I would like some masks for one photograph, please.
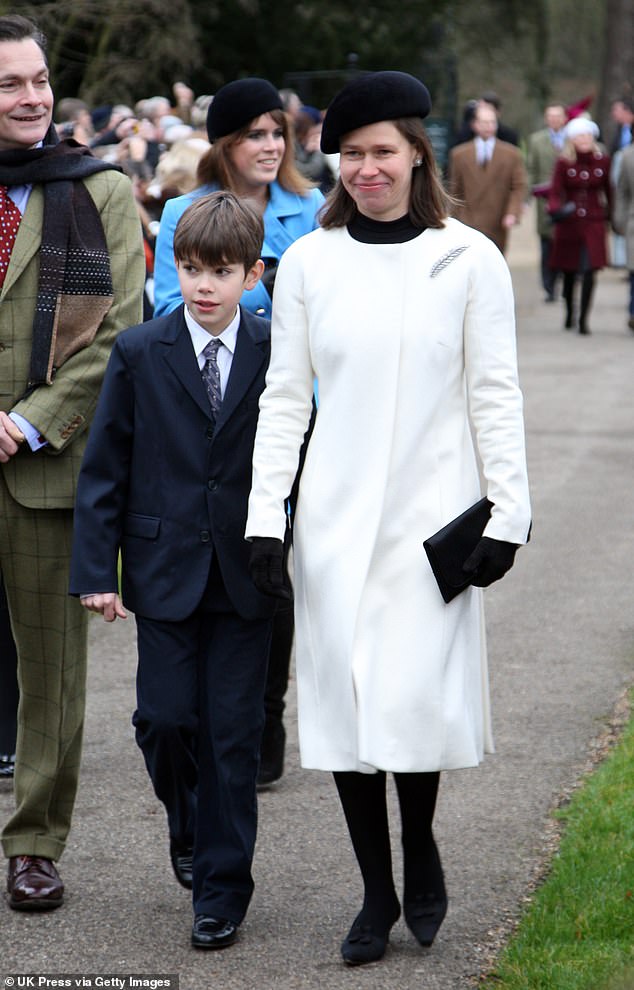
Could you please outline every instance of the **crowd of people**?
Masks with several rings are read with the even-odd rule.
[[[628,96],[612,100],[613,137],[606,143],[601,138],[599,127],[589,114],[592,98],[586,98],[573,105],[552,102],[544,110],[544,127],[527,136],[525,155],[520,152],[518,135],[500,120],[500,103],[495,93],[488,93],[466,105],[463,121],[449,155],[448,174],[450,188],[458,201],[453,214],[486,234],[505,252],[510,229],[520,222],[531,194],[537,198],[536,219],[541,251],[540,272],[546,302],[555,302],[559,280],[564,304],[564,329],[590,334],[588,319],[598,270],[609,264],[629,269],[628,327],[634,331],[634,210],[631,179],[633,144],[634,103]]]
[[[102,105],[92,109],[83,101],[73,98],[61,99],[55,108],[55,121],[59,138],[71,138],[88,146],[95,155],[120,167],[131,179],[142,222],[149,273],[145,315],[151,316],[154,308],[161,313],[164,299],[155,304],[153,271],[155,242],[166,204],[175,197],[183,196],[218,181],[217,165],[212,159],[219,157],[217,140],[212,141],[217,151],[209,154],[212,144],[208,127],[208,113],[213,95],[196,96],[184,82],[175,82],[171,100],[161,95],[140,100],[133,105]],[[291,159],[296,172],[305,179],[303,184],[297,175],[292,182],[293,189],[316,187],[324,194],[333,186],[337,176],[337,156],[324,156],[319,147],[322,111],[314,107],[302,104],[294,90],[281,90],[279,98],[284,117],[280,118],[286,148],[285,172]],[[263,287],[256,293],[263,312],[270,316],[267,291]],[[222,181],[232,188],[232,173],[224,168]],[[165,217],[168,225],[173,224],[171,204]],[[173,278],[172,292],[178,295]],[[167,269],[161,268],[165,277],[169,278]],[[222,98],[231,100],[231,91]]]
[[[283,713],[293,638],[296,652],[301,765],[332,773],[364,884],[364,900],[340,949],[349,966],[379,961],[400,912],[418,943],[430,947],[447,911],[448,894],[432,828],[440,773],[479,764],[491,741],[481,589],[505,576],[531,529],[511,279],[502,253],[528,195],[527,171],[512,132],[501,128],[494,93],[476,102],[443,184],[424,125],[432,103],[424,83],[406,73],[385,71],[354,77],[322,112],[259,77],[236,80],[198,99],[186,84],[130,107],[88,107],[78,100],[53,101],[43,34],[25,17],[8,14],[0,19],[0,300],[13,355],[0,361],[0,518],[0,632],[17,650],[3,649],[2,676],[19,684],[17,736],[12,739],[14,710],[4,713],[0,774],[15,776],[15,811],[2,830],[9,906],[26,912],[60,907],[65,891],[56,864],[65,849],[77,787],[84,716],[87,612],[122,621],[132,609],[137,627],[138,665],[135,731],[156,795],[166,809],[170,864],[179,883],[193,891],[192,947],[217,950],[233,944],[251,900],[258,790],[282,776],[285,740]],[[564,141],[540,185],[554,232],[543,271],[562,272],[567,327],[574,325],[574,282],[582,276],[579,330],[585,334],[595,271],[606,263],[605,230],[612,200],[609,158],[599,146],[595,122],[579,113],[565,124]],[[461,584],[446,598],[419,547],[481,499],[479,463],[491,512],[460,563]],[[386,798],[386,774],[393,774],[399,799],[404,865],[402,897],[394,882]],[[624,123],[614,222],[631,235],[632,167]]]
[[[485,91],[480,98],[469,100],[451,143],[446,177],[448,190],[455,198],[451,214],[490,236],[502,251],[506,249],[511,228],[520,222],[532,195],[537,198],[537,230],[541,247],[541,279],[547,302],[553,302],[561,286],[565,328],[589,334],[588,318],[597,270],[608,264],[629,269],[628,327],[634,330],[634,248],[631,230],[631,152],[634,103],[628,95],[611,101],[612,132],[604,142],[594,121],[588,125],[591,97],[570,105],[552,102],[544,110],[544,126],[520,141],[520,134],[501,119],[501,103],[495,91]],[[143,226],[149,270],[145,313],[150,316],[155,304],[153,270],[156,232],[166,203],[172,198],[190,193],[201,183],[198,165],[210,148],[206,120],[212,95],[196,96],[185,83],[176,82],[171,101],[162,95],[143,99],[133,106],[102,106],[92,109],[78,99],[62,99],[55,109],[58,132],[88,145],[96,154],[120,165],[132,179]],[[293,156],[296,169],[325,195],[338,178],[338,154],[325,155],[319,146],[324,110],[303,104],[295,91],[282,89],[279,98],[293,130]],[[571,165],[554,170],[561,157]],[[578,128],[583,127],[592,140],[584,139]],[[568,172],[576,167],[575,181]],[[271,313],[265,298],[264,312]]]

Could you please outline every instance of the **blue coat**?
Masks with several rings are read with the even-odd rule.
[[[284,252],[295,240],[318,227],[316,215],[324,200],[322,193],[317,189],[311,189],[305,197],[286,191],[276,181],[270,184],[270,198],[263,217],[265,236],[261,257],[266,260],[271,259],[279,260]],[[155,252],[154,281],[155,303],[154,316],[160,316],[172,311],[182,302],[182,298],[173,256],[173,238],[176,225],[184,210],[198,198],[213,192],[218,187],[208,184],[189,193],[167,201],[163,209]],[[244,293],[241,300],[241,307],[259,315],[271,318],[271,298],[261,281],[255,288]]]

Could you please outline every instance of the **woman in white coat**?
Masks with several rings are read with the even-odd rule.
[[[282,568],[284,500],[292,484],[310,414],[314,378],[318,381],[319,407],[301,478],[294,532],[297,688],[302,766],[333,771],[365,887],[364,903],[341,947],[347,964],[373,962],[382,956],[401,907],[393,882],[386,802],[386,771],[394,774],[400,804],[404,858],[403,910],[408,926],[422,945],[430,945],[445,915],[447,899],[432,823],[440,771],[477,765],[491,743],[481,590],[472,586],[446,606],[423,551],[423,541],[481,497],[475,442],[493,509],[483,537],[466,565],[474,586],[487,586],[511,567],[517,547],[529,539],[530,513],[525,461],[521,394],[517,380],[513,298],[509,273],[501,253],[485,236],[451,218],[422,121],[430,109],[429,94],[421,82],[400,72],[378,72],[352,81],[333,99],[325,118],[321,140],[324,153],[340,152],[341,175],[321,217],[321,228],[297,241],[282,258],[274,296],[271,361],[260,409],[246,538],[252,540],[252,577],[261,590],[282,596],[288,593]]]

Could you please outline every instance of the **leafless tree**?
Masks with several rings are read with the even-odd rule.
[[[606,0],[605,43],[598,114],[598,118],[604,132],[609,134],[611,128],[610,117],[610,102],[622,96],[633,97],[634,77],[634,0]]]

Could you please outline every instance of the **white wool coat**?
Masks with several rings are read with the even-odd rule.
[[[246,536],[283,537],[285,524],[284,499],[292,487],[316,378],[320,404],[302,475],[294,531],[294,567],[298,709],[302,766],[324,770],[418,772],[474,766],[491,747],[486,651],[481,590],[470,588],[447,605],[442,599],[423,549],[424,540],[481,497],[476,447],[493,513],[484,535],[519,544],[527,541],[530,521],[521,396],[517,377],[513,296],[509,272],[501,253],[485,236],[453,219],[442,229],[428,229],[408,243],[375,245],[354,241],[345,228],[309,233],[288,249],[280,264],[274,295],[271,360],[260,408]]]

